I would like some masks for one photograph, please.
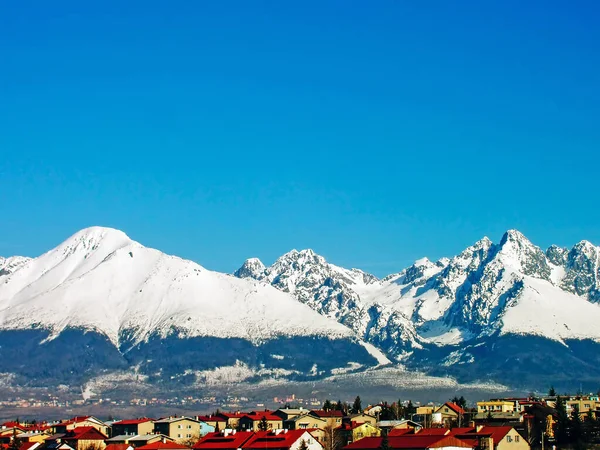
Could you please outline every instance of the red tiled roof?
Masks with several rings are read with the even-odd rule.
[[[415,433],[416,434],[423,436],[440,436],[451,435],[450,430],[446,428],[424,428]]]
[[[153,443],[142,446],[137,448],[137,450],[172,450],[189,449],[189,447],[173,442],[168,442],[158,441]]]
[[[477,442],[478,438],[483,437],[490,437],[493,439],[494,445],[501,441],[514,427],[509,426],[484,426],[478,432],[476,428],[456,428],[451,430],[451,435],[465,441],[472,441]]]
[[[241,413],[219,413],[220,416],[227,418],[234,418],[232,419],[238,418],[238,419],[242,417],[248,413],[243,413],[239,412]]]
[[[319,417],[343,417],[344,415],[342,411],[334,410],[324,411],[326,410],[311,410],[310,412]]]
[[[243,417],[245,418],[249,418],[254,421],[259,421],[263,419],[264,418],[268,421],[283,421],[281,420],[283,419],[278,416],[274,415],[269,412],[263,412],[261,413],[252,414],[254,413],[245,414]]]
[[[408,434],[414,434],[414,429],[404,428],[402,429],[391,429],[388,433],[388,437],[401,436]]]
[[[289,448],[307,433],[310,434],[306,429],[301,429],[299,430],[289,430],[276,433],[272,431],[264,431],[256,432],[252,438],[243,445],[243,449],[254,449],[258,450],[263,449],[276,449]]]
[[[237,449],[242,447],[254,434],[253,432],[246,432],[243,431],[239,432],[217,432],[209,433],[203,437],[194,445],[194,449],[221,449],[225,450],[230,449]]]
[[[68,432],[66,436],[65,435],[65,440],[104,440],[108,437],[102,433],[95,428],[91,426],[86,426],[84,427],[78,427]]]
[[[9,421],[2,424],[1,423],[1,427],[10,428],[17,427],[22,428],[21,424],[18,422],[13,421]]]
[[[200,421],[207,422],[226,422],[226,421],[223,417],[219,417],[219,416],[214,415],[212,416],[199,416],[196,418]]]
[[[145,418],[143,418],[124,420],[117,422],[113,423],[113,427],[115,425],[135,425],[148,422],[154,420],[154,419],[143,417]]]
[[[458,405],[452,402],[447,402],[443,405],[446,406],[455,412],[455,413],[460,415],[465,414],[465,410]]]
[[[106,446],[104,450],[127,450],[130,446],[129,444],[119,443],[111,443]]]
[[[393,437],[388,437],[388,441],[390,449],[424,449],[446,447],[450,447],[473,448],[473,446],[452,436],[437,436],[433,435],[425,436],[421,436],[417,435],[409,435]],[[344,450],[372,450],[380,448],[383,437],[366,437],[345,447]]]
[[[28,450],[35,446],[36,447],[37,447],[41,444],[38,442],[22,442],[19,447],[19,450]]]

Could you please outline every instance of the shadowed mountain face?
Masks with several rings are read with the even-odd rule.
[[[83,230],[38,258],[0,258],[0,360],[5,361],[2,370],[20,384],[79,384],[100,375],[126,371],[152,384],[167,386],[179,383],[192,386],[216,375],[229,379],[228,371],[241,372],[246,380],[315,380],[334,374],[360,372],[381,364],[399,363],[430,374],[456,377],[462,381],[496,381],[512,386],[572,378],[574,383],[600,381],[597,359],[600,338],[599,273],[600,250],[585,240],[568,250],[554,246],[543,252],[516,230],[508,231],[497,245],[485,237],[456,256],[433,262],[423,258],[404,270],[381,279],[360,270],[337,267],[311,250],[290,251],[268,267],[256,258],[248,259],[233,276],[210,271],[194,263],[147,248],[117,230],[96,227]]]

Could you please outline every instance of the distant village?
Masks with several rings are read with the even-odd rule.
[[[428,449],[451,450],[527,450],[533,448],[567,448],[580,449],[600,447],[600,399],[594,395],[557,395],[552,388],[547,397],[497,398],[478,402],[470,408],[463,397],[456,397],[443,404],[420,406],[408,401],[384,402],[364,407],[359,396],[351,403],[326,401],[314,410],[289,403],[276,410],[233,411],[229,412],[215,411],[210,415],[128,418],[117,420],[105,420],[92,416],[83,416],[57,421],[9,421],[0,425],[0,450],[305,450],[424,450]]]

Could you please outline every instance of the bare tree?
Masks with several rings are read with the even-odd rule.
[[[339,450],[347,444],[344,438],[344,434],[340,428],[335,428],[330,425],[324,426],[324,440],[323,444],[324,450]]]

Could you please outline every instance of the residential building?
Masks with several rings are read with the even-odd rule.
[[[337,410],[331,410],[327,411],[323,410],[312,410],[308,413],[314,417],[326,420],[328,426],[333,428],[337,428],[341,426],[344,416],[342,412]]]
[[[281,408],[273,412],[273,414],[281,418],[285,422],[294,418],[300,416],[306,415],[309,411],[303,408]]]
[[[328,421],[310,414],[303,414],[305,415],[298,416],[283,422],[283,428],[295,430],[296,429],[323,429],[328,426]]]
[[[204,416],[197,416],[196,418],[198,421],[206,423],[208,425],[213,427],[212,432],[219,431],[223,430],[227,428],[227,420],[219,415],[206,415]]]
[[[491,413],[500,412],[504,413],[509,412],[515,412],[515,403],[511,401],[496,400],[494,401],[485,401],[477,402],[477,407],[478,413]]]
[[[52,425],[52,433],[56,434],[61,433],[65,433],[73,430],[80,427],[92,427],[96,429],[102,433],[107,436],[110,435],[110,429],[106,423],[100,420],[93,416],[78,416],[69,420],[57,423]]]
[[[443,425],[449,428],[453,425],[458,425],[460,428],[465,413],[464,409],[452,402],[447,402],[435,409],[432,415],[432,424],[437,425]]]
[[[449,450],[474,449],[475,447],[452,436],[440,435],[421,435],[417,434],[413,435],[388,437],[388,444],[390,449],[395,450]],[[382,437],[367,437],[346,446],[343,450],[376,450],[381,448]]]
[[[103,433],[91,426],[86,426],[84,427],[77,427],[64,433],[60,433],[48,436],[44,442],[44,447],[55,449],[62,448],[62,444],[65,444],[75,450],[85,450],[91,448],[98,450],[102,450],[106,447],[105,440],[109,438]]]
[[[239,420],[246,414],[244,413],[237,412],[235,413],[220,413],[216,415],[226,420],[226,428],[229,429],[238,429],[239,425]]]
[[[473,428],[457,428],[450,430],[450,435],[455,437],[463,441],[471,444],[475,447],[487,450],[530,450],[530,446],[526,439],[516,430],[510,426],[480,426]]]
[[[227,429],[219,432],[210,433],[203,437],[195,444],[193,448],[199,450],[240,450],[246,442],[255,434],[249,431],[243,431],[237,432],[234,430]]]
[[[129,445],[134,448],[140,447],[160,441],[169,441],[174,442],[174,439],[162,434],[146,434],[142,435],[121,435],[112,437],[106,440],[106,444],[125,444]]]
[[[181,444],[200,437],[201,429],[199,421],[193,418],[187,417],[169,417],[154,421],[154,433],[158,433],[166,435],[173,439],[178,443]]]
[[[279,430],[263,431],[255,433],[242,447],[243,450],[299,450],[303,442],[309,450],[324,450],[322,445],[308,430],[289,430],[277,429]]]
[[[154,427],[153,419],[147,418],[137,418],[139,419],[125,420],[120,421],[112,423],[112,436],[125,435],[144,435],[153,433]]]
[[[190,447],[170,441],[161,440],[138,448],[137,450],[189,450]]]
[[[347,424],[342,428],[345,433],[345,442],[350,443],[362,439],[366,437],[377,437],[381,436],[381,430],[377,427],[368,422],[366,423],[351,422],[350,424]]]
[[[364,413],[360,413],[358,414],[353,414],[349,416],[349,422],[366,423],[370,423],[371,425],[376,426],[377,422],[377,417],[374,416],[369,414]]]
[[[283,429],[283,422],[282,418],[268,411],[263,412],[253,412],[245,415],[239,419],[238,428],[241,431],[259,431],[261,423],[266,422],[267,429],[270,430]]]

